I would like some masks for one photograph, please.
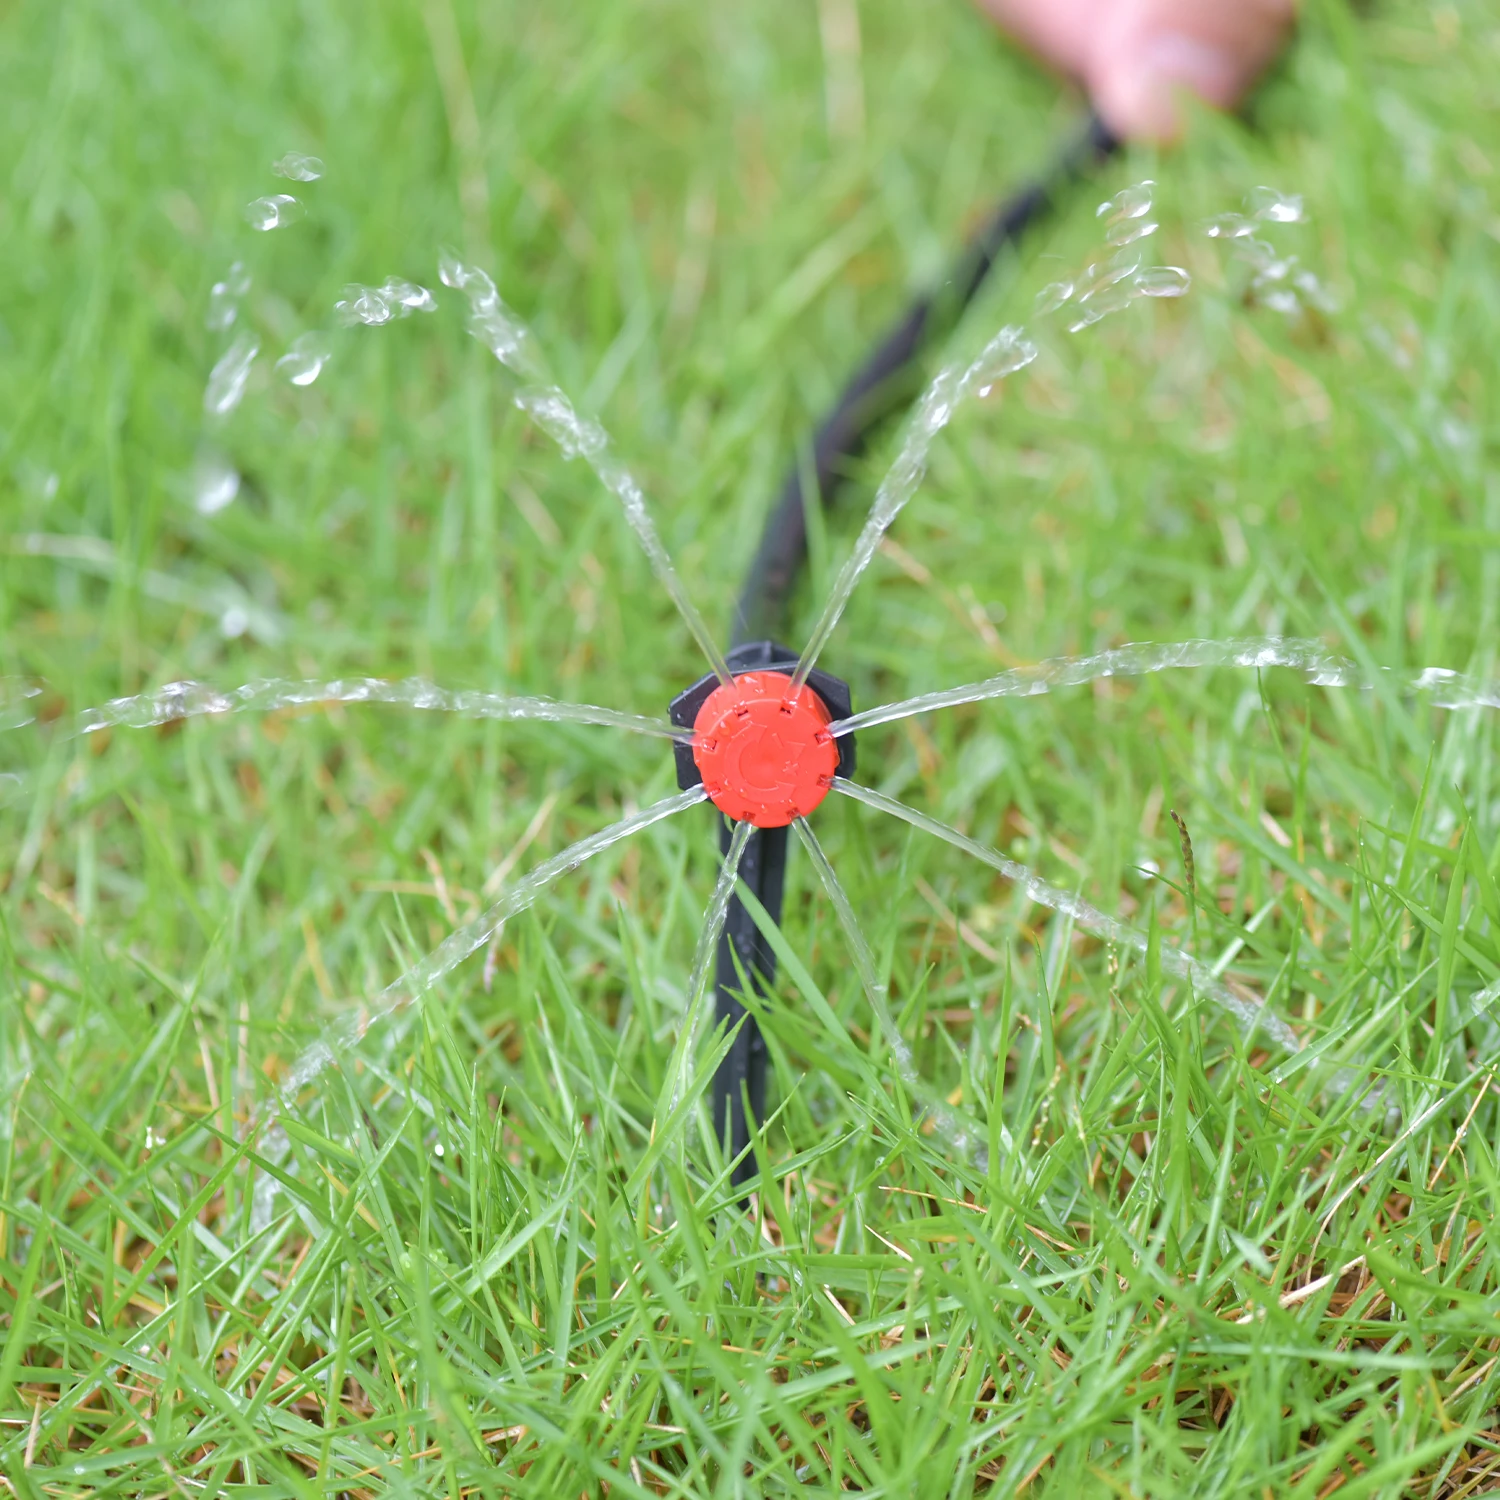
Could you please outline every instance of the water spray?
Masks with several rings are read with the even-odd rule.
[[[1053,660],[854,712],[849,685],[817,664],[857,584],[924,475],[929,449],[959,408],[1035,359],[1037,347],[1021,328],[1005,327],[974,357],[945,365],[921,388],[918,369],[974,300],[996,260],[1117,145],[1096,118],[1046,174],[992,215],[937,290],[916,299],[851,380],[775,503],[736,605],[729,651],[723,651],[670,560],[643,491],[597,421],[580,413],[552,377],[531,330],[503,303],[489,274],[445,255],[439,278],[468,301],[468,330],[516,377],[512,403],[556,442],[566,458],[583,458],[614,499],[711,670],[675,698],[663,718],[543,698],[447,690],[420,679],[262,680],[228,691],[193,682],[178,682],[76,714],[72,734],[325,703],[376,704],[485,719],[571,723],[664,738],[674,753],[679,792],[584,837],[516,879],[497,883],[494,901],[304,1050],[245,1128],[260,1130],[263,1155],[279,1163],[291,1148],[279,1117],[296,1110],[325,1071],[387,1019],[420,1008],[438,983],[566,875],[639,831],[707,802],[719,819],[722,858],[697,945],[661,1119],[675,1117],[688,1089],[712,969],[715,1020],[730,1038],[711,1090],[713,1119],[741,1191],[756,1174],[749,1147],[764,1110],[766,1047],[747,999],[771,996],[776,951],[751,912],[780,924],[790,829],[797,835],[836,914],[891,1067],[951,1153],[983,1167],[989,1147],[974,1123],[922,1078],[845,890],[808,821],[832,791],[917,828],[995,870],[1032,900],[1113,948],[1147,953],[1148,935],[945,823],[855,780],[855,731],[966,703],[1036,695],[1105,678],[1188,669],[1294,670],[1316,686],[1412,696],[1444,709],[1500,708],[1500,686],[1445,670],[1365,670],[1315,642],[1277,637],[1122,646],[1089,656]],[[1189,288],[1186,270],[1142,262],[1140,244],[1155,231],[1150,182],[1127,187],[1097,209],[1105,230],[1105,252],[1076,277],[1049,285],[1038,300],[1038,315],[1058,313],[1073,334],[1143,298],[1179,297]],[[893,462],[800,654],[778,643],[807,553],[808,512],[831,504],[881,422],[911,407]],[[1240,214],[1222,215],[1205,228],[1256,274],[1252,289],[1263,305],[1290,316],[1327,300],[1314,276],[1254,235],[1301,219],[1301,201],[1258,188]],[[1163,939],[1158,962],[1208,1003],[1275,1047],[1296,1052],[1302,1040],[1261,1001],[1223,980],[1234,949],[1211,966]],[[427,289],[395,276],[380,286],[350,286],[335,311],[338,324],[375,327],[437,306]],[[211,421],[224,421],[243,398],[260,342],[242,328],[210,374],[204,404]],[[316,328],[298,337],[276,367],[293,387],[314,383],[330,355],[327,331]],[[249,281],[238,263],[210,295],[210,328],[234,330]],[[0,729],[32,721],[39,684],[0,678]],[[233,501],[239,476],[211,465],[197,503],[206,515]],[[278,1179],[265,1173],[256,1184],[251,1233],[269,1225]],[[26,549],[87,561],[76,541],[34,537]],[[312,158],[286,157],[275,171],[300,183],[317,178]],[[166,575],[145,574],[146,587],[177,597],[182,585]],[[297,201],[285,195],[274,225],[290,221]],[[999,1148],[1015,1151],[1002,1125]]]

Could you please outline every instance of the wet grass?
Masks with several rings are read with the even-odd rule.
[[[243,1128],[299,1051],[481,907],[500,881],[675,786],[661,746],[598,728],[489,723],[357,705],[68,737],[73,711],[172,680],[375,674],[657,711],[702,669],[611,500],[509,408],[507,377],[464,333],[457,308],[341,335],[322,378],[297,391],[268,367],[352,282],[435,281],[440,242],[487,264],[645,481],[689,588],[718,623],[792,445],[863,346],[990,200],[1041,160],[1076,108],[957,5],[865,0],[854,51],[844,3],[690,4],[159,7],[83,2],[0,11],[0,672],[39,683],[39,724],[0,736],[0,1329],[0,1474],[15,1494],[773,1495],[777,1493],[1468,1496],[1496,1483],[1500,1145],[1498,716],[1225,671],[1179,673],[952,711],[865,734],[860,774],[1154,934],[1144,956],[1100,947],[956,850],[841,798],[815,816],[924,1075],[995,1149],[957,1159],[899,1086],[816,874],[793,854],[778,994],[762,1013],[775,1071],[752,1216],[686,1114],[658,1115],[715,858],[708,813],[661,823],[560,883],[479,955],[304,1094],[279,1166]],[[866,705],[1124,641],[1277,633],[1313,636],[1365,666],[1494,672],[1500,565],[1492,356],[1500,331],[1494,16],[1477,4],[1312,8],[1295,52],[1244,122],[1204,121],[1186,150],[1120,162],[1005,270],[965,338],[1030,318],[1035,291],[1097,252],[1096,199],[1145,175],[1160,183],[1158,254],[1194,272],[1190,298],[1126,312],[1075,338],[1042,328],[1037,365],[956,421],[824,658]],[[1305,195],[1309,222],[1275,236],[1333,291],[1336,309],[1288,318],[1196,227],[1262,182]],[[238,411],[208,422],[201,392],[227,337],[203,329],[210,288],[240,258],[254,279],[239,316],[264,348]],[[1295,1056],[1248,1038],[1161,968],[1160,944],[1182,944],[1296,1027]],[[865,488],[816,535],[803,630],[852,536]],[[215,454],[243,476],[237,499],[212,517],[194,508],[194,465]],[[243,204],[282,189],[306,201],[300,224],[254,235]],[[327,176],[302,188],[268,171],[291,148],[321,155]],[[278,1182],[270,1225],[251,1222],[256,1183]]]

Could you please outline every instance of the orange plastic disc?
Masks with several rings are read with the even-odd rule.
[[[752,671],[716,688],[701,706],[694,723],[693,756],[710,799],[729,818],[763,828],[781,827],[812,812],[826,797],[838,765],[839,751],[828,729],[830,713],[817,693],[805,685],[792,699],[788,674],[774,671]]]

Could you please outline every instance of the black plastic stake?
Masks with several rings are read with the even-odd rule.
[[[738,1029],[732,1047],[714,1076],[712,1091],[712,1116],[717,1134],[731,1157],[743,1157],[734,1168],[733,1181],[740,1186],[756,1175],[756,1164],[748,1150],[752,1122],[764,1117],[766,1046],[754,1015],[748,1015],[740,997],[746,975],[759,995],[768,996],[776,968],[776,955],[737,894],[731,900],[717,956],[716,977],[716,1024]],[[740,879],[754,895],[774,923],[780,925],[789,828],[760,829],[751,834],[742,856]],[[733,831],[726,819],[721,830],[721,851],[727,852]]]

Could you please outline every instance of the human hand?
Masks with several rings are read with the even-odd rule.
[[[1181,124],[1176,96],[1186,91],[1219,108],[1232,108],[1282,47],[1295,16],[1297,0],[980,0],[980,4],[1021,42],[1083,83],[1105,123],[1120,136],[1164,140],[1176,136]]]

